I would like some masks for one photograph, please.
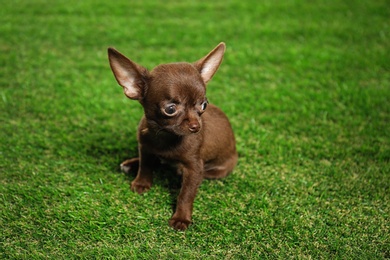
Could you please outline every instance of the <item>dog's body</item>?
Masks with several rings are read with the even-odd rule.
[[[182,176],[182,187],[178,197],[176,210],[169,223],[174,229],[185,230],[191,222],[192,209],[194,200],[199,186],[204,178],[221,178],[227,176],[233,169],[237,162],[237,155],[233,131],[227,118],[221,110],[213,105],[208,105],[206,97],[206,84],[212,77],[221,63],[225,49],[225,44],[221,43],[205,57],[194,63],[176,63],[159,65],[150,72],[127,58],[112,48],[108,49],[110,64],[118,83],[124,88],[125,95],[131,99],[138,100],[144,108],[145,116],[141,119],[138,129],[139,157],[127,160],[121,164],[122,169],[127,173],[133,165],[139,164],[138,173],[130,188],[140,194],[150,189],[152,182],[152,172],[161,160],[175,165]]]

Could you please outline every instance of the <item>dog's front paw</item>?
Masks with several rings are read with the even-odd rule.
[[[137,192],[138,194],[142,194],[149,190],[151,188],[151,184],[146,183],[142,183],[135,181],[134,180],[131,184],[131,189],[133,192]]]
[[[175,218],[171,218],[169,221],[169,225],[176,230],[181,231],[185,231],[191,223],[191,222],[192,221],[183,219]]]

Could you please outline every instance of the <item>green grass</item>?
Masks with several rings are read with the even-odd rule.
[[[97,258],[130,259],[287,259],[390,259],[390,189],[390,54],[390,9],[387,1],[368,0],[356,1],[166,1],[92,1],[2,0],[0,11],[0,240],[0,258],[25,259]],[[142,113],[141,105],[124,97],[109,68],[106,52],[107,46],[113,46],[137,62],[149,68],[163,62],[194,61],[206,54],[221,41],[227,42],[227,52],[222,66],[208,86],[208,99],[227,113],[235,131],[240,158],[234,173],[224,180],[203,182],[194,205],[193,225],[185,232],[176,232],[168,226],[175,194],[166,178],[157,174],[152,190],[143,196],[132,193],[128,188],[132,178],[119,173],[118,163],[137,154],[136,128]]]

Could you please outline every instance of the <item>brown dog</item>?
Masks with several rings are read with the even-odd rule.
[[[152,182],[152,172],[160,161],[175,165],[182,176],[182,186],[178,196],[176,210],[168,224],[178,230],[185,230],[191,222],[193,203],[199,186],[204,178],[209,178],[213,179],[225,177],[232,171],[237,162],[237,155],[234,135],[228,119],[220,109],[208,103],[206,96],[206,83],[212,78],[222,61],[225,49],[225,44],[221,43],[207,55],[195,63],[175,63],[159,65],[150,71],[130,60],[113,48],[108,49],[109,63],[118,83],[122,86],[127,97],[139,101],[143,107],[145,115],[140,121],[138,130],[139,158],[133,158],[122,163],[121,167],[126,173],[135,165],[139,165],[137,176],[131,184],[131,189],[140,194],[150,189]]]

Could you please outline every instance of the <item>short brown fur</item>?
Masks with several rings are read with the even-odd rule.
[[[131,99],[138,100],[143,107],[145,113],[138,126],[139,157],[124,161],[121,165],[122,170],[126,172],[138,165],[138,174],[131,184],[131,189],[140,194],[144,193],[151,188],[153,171],[158,166],[160,161],[167,162],[176,166],[178,173],[182,175],[182,186],[178,196],[176,209],[168,224],[178,230],[186,230],[191,222],[193,203],[199,186],[204,178],[216,179],[225,177],[232,171],[237,162],[237,155],[234,135],[227,117],[219,108],[208,103],[206,97],[206,84],[212,77],[217,70],[222,60],[225,49],[225,44],[221,43],[207,55],[195,63],[175,63],[159,65],[150,72],[146,69],[130,60],[113,48],[108,49],[110,65],[115,77],[124,90],[125,95]]]

